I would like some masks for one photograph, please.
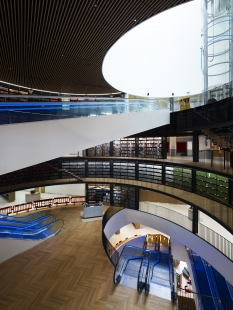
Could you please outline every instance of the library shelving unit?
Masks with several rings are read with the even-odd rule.
[[[155,183],[162,184],[162,165],[146,164],[139,164],[139,180],[144,181]]]
[[[114,141],[93,147],[86,150],[86,156],[94,157],[95,156],[105,156],[126,157],[130,157],[153,158],[162,158],[162,142],[161,138],[157,137],[148,137],[146,138],[123,138],[115,140]]]
[[[109,178],[110,176],[110,162],[108,162],[102,161],[104,162],[96,161],[91,161],[89,162],[88,163],[88,177],[100,177]]]
[[[38,181],[45,180],[58,179],[58,171],[54,170],[58,167],[56,166],[52,167],[42,164],[38,164],[34,166],[33,167],[33,177],[32,181]]]
[[[135,152],[136,149],[135,144],[136,146],[135,138],[120,138],[122,139],[114,140],[113,143],[113,155],[119,157],[135,157],[136,153]]]
[[[85,177],[85,162],[78,162],[69,161],[65,162],[62,162],[62,169],[65,169],[72,173],[74,173],[74,174],[79,176],[80,177]]]
[[[175,167],[166,166],[165,171],[165,173],[166,185],[187,190],[188,191],[192,191],[192,170],[187,168],[179,167]]]
[[[106,184],[88,184],[88,201],[103,202],[104,205],[109,205],[110,203],[110,185]]]
[[[134,209],[135,207],[135,188],[131,186],[114,185],[113,190],[113,200],[114,206],[121,206],[127,208]]]
[[[99,145],[96,146],[88,149],[88,156],[110,156],[110,142],[106,143]]]
[[[135,163],[131,162],[124,162],[118,161],[120,162],[114,162],[113,165],[113,176],[114,178],[129,179],[135,179]]]
[[[228,186],[228,178],[212,173],[205,172],[201,171],[196,171],[196,186],[197,194],[198,194],[211,198],[215,197],[219,200],[226,203],[228,202],[229,191]]]
[[[152,138],[146,137],[148,138],[139,138],[139,157],[150,158],[161,158],[162,156],[162,143],[161,138],[150,137]]]

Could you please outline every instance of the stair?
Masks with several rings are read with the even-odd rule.
[[[230,143],[229,143],[222,137],[216,134],[212,131],[209,129],[206,129],[202,130],[204,134],[210,138],[213,142],[214,143],[220,147],[222,149],[230,149],[231,147]]]
[[[68,171],[70,170],[64,169],[59,169],[47,163],[42,163],[45,165],[49,167],[58,172],[64,172],[71,176],[71,177],[76,179],[80,181],[82,181],[82,179],[77,175],[72,172]]]

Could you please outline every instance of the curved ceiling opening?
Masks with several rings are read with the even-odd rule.
[[[202,43],[201,36],[201,0],[195,0],[168,10],[159,14],[144,22],[127,33],[114,44],[105,56],[102,69],[104,77],[113,87],[127,93],[140,96],[161,97],[182,96],[201,93],[203,88],[202,86],[201,55],[200,48]]]

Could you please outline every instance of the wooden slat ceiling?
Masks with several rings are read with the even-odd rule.
[[[189,1],[188,0],[71,0],[0,0],[0,80],[9,83],[36,89],[82,94],[98,94],[109,93],[118,91],[105,81],[102,72],[102,62],[107,51],[123,34],[147,19],[167,9]],[[187,21],[184,20],[184,26]]]

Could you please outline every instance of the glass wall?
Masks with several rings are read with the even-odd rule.
[[[202,35],[203,39],[202,56],[202,68],[204,76],[204,88],[205,104],[211,96],[217,100],[227,97],[227,92],[229,97],[231,96],[232,80],[232,43],[233,37],[232,39],[233,29],[232,31],[233,21],[232,15],[233,9],[233,0],[203,0],[202,10],[203,18],[203,24]],[[220,92],[210,94],[210,90],[216,89],[221,88]],[[224,84],[224,87],[220,86]]]

